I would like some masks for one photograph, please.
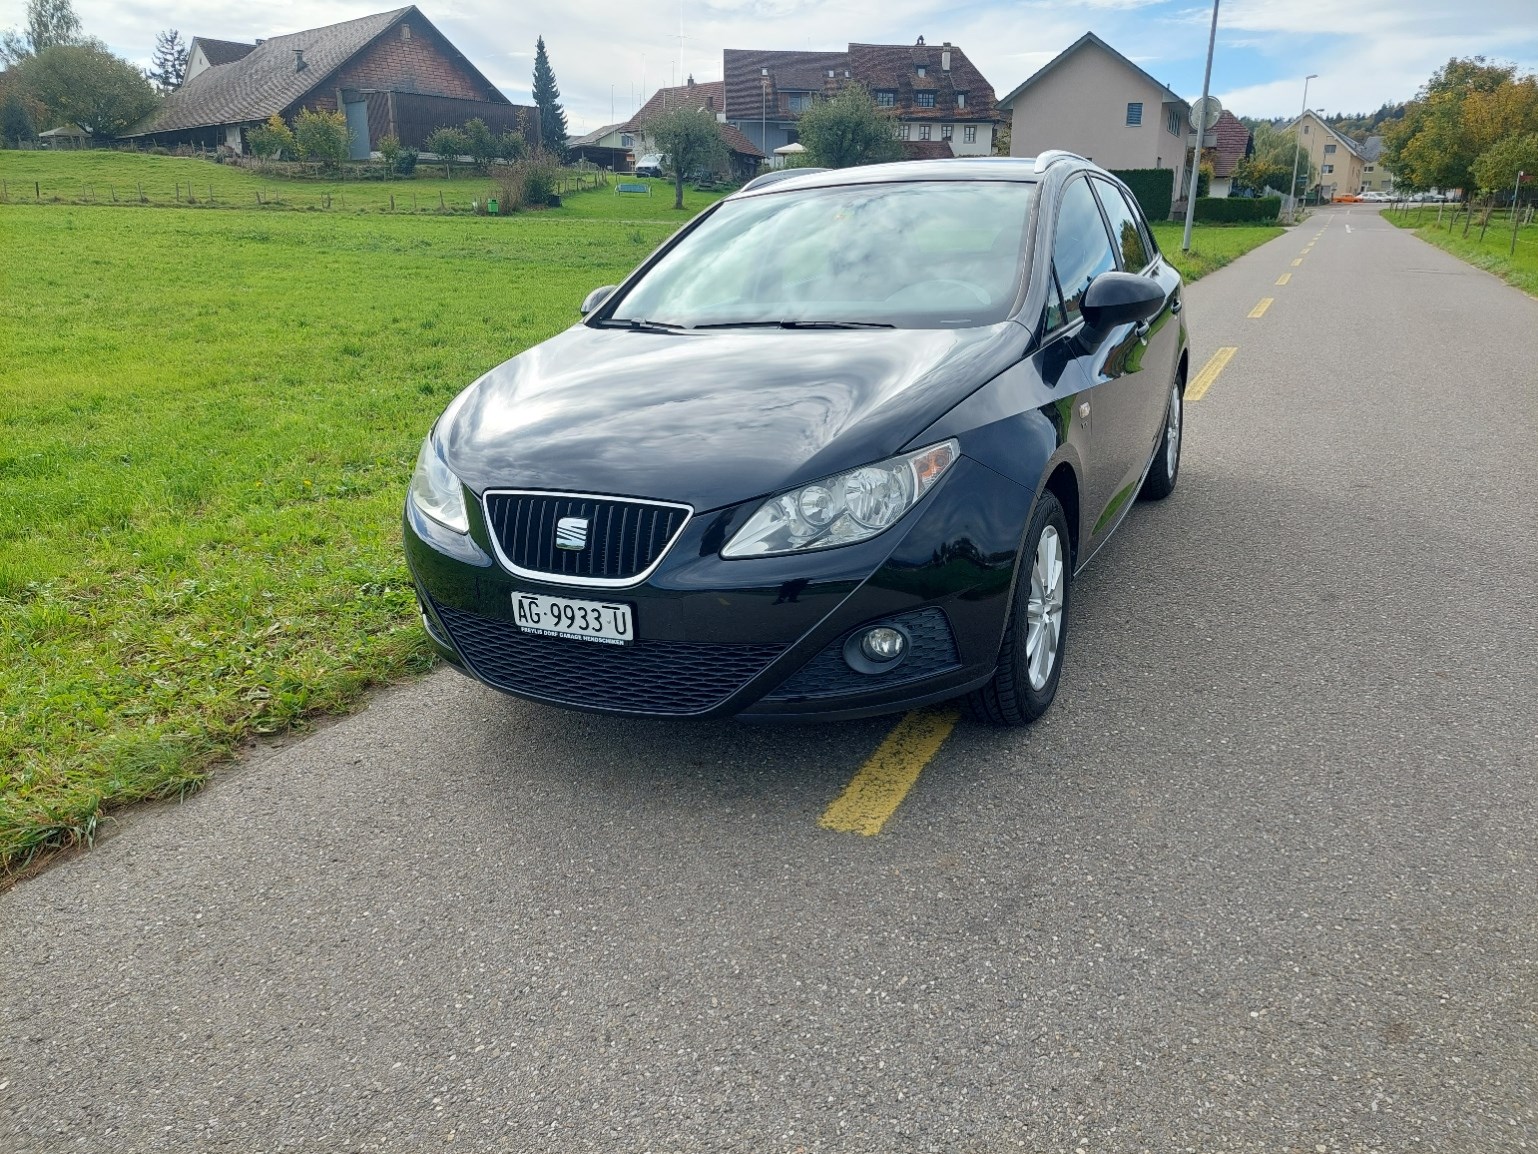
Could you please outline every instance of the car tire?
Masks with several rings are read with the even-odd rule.
[[[1184,437],[1183,398],[1182,382],[1177,378],[1171,384],[1163,433],[1141,490],[1140,497],[1149,500],[1162,500],[1173,492],[1178,476]]]
[[[1058,686],[1067,639],[1073,566],[1071,543],[1065,512],[1053,493],[1045,492],[1038,500],[1019,559],[1012,605],[992,680],[968,696],[968,705],[977,719],[999,726],[1023,726],[1038,720],[1050,707]]]

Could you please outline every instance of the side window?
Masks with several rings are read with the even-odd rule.
[[[1090,282],[1098,275],[1116,268],[1116,259],[1098,205],[1086,179],[1077,179],[1068,185],[1061,199],[1054,238],[1053,256],[1068,324],[1079,318],[1082,296]]]
[[[1097,179],[1094,184],[1109,221],[1123,270],[1131,272],[1140,272],[1148,266],[1152,259],[1139,227],[1137,217],[1115,186]]]
[[[1045,310],[1043,333],[1050,333],[1064,326],[1067,320],[1058,283],[1055,266],[1051,274],[1048,300]]]

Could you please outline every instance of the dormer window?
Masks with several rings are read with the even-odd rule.
[[[919,92],[915,94],[915,106],[922,108],[931,108],[935,107],[935,94],[932,92]]]
[[[958,92],[956,95],[956,106],[959,108],[965,108],[967,105],[967,94],[964,92]]]
[[[922,64],[916,65],[916,74],[920,77],[925,77],[927,73],[927,66]]]
[[[876,103],[879,107],[889,108],[895,106],[896,98],[896,92],[889,90],[878,90],[875,95]]]

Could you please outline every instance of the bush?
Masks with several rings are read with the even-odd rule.
[[[461,156],[467,154],[469,142],[463,130],[447,126],[441,126],[428,135],[424,143],[426,150],[435,153],[443,164],[445,177],[450,176],[450,165]]]
[[[522,207],[524,192],[524,176],[522,164],[496,166],[492,173],[494,179],[495,195],[499,203],[499,211],[503,214],[510,214]]]
[[[521,208],[559,206],[559,194],[560,168],[547,153],[538,153],[533,156],[509,165],[500,165],[493,168],[494,185],[501,213],[510,213]]]
[[[1172,169],[1154,168],[1153,169],[1113,170],[1112,174],[1125,183],[1135,196],[1145,215],[1151,222],[1169,219],[1173,198],[1174,173]]]
[[[402,148],[399,153],[395,162],[394,169],[398,175],[407,176],[413,175],[420,155],[416,149],[408,148]]]
[[[1254,198],[1229,197],[1225,198],[1198,198],[1195,203],[1195,220],[1212,223],[1232,223],[1273,222],[1278,219],[1282,203],[1280,197]]]
[[[344,113],[337,111],[302,108],[295,119],[293,134],[298,151],[306,158],[332,168],[340,168],[350,152],[351,138]]]
[[[402,149],[399,139],[392,133],[380,138],[378,149],[386,170],[387,176],[396,170]]]
[[[295,136],[278,113],[274,113],[265,123],[249,130],[247,134],[247,142],[253,154],[262,161],[269,161],[278,158],[285,149],[292,155],[296,152]]]

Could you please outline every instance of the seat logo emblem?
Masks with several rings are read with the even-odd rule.
[[[557,520],[556,528],[556,547],[561,550],[580,551],[586,547],[589,527],[589,519],[580,517],[564,517]]]

